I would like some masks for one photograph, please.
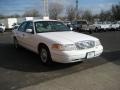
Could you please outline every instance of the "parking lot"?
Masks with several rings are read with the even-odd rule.
[[[0,90],[14,90],[18,89],[27,90],[55,90],[102,90],[120,90],[120,31],[115,31],[117,32],[112,31],[114,32],[100,32],[89,34],[96,37],[100,39],[102,44],[104,48],[104,53],[99,57],[92,59],[87,60],[81,63],[67,64],[62,64],[56,63],[51,66],[46,66],[42,65],[40,61],[39,56],[32,52],[23,48],[16,50],[13,46],[11,32],[0,33]],[[49,85],[46,88],[45,85]],[[63,84],[67,84],[65,85],[63,87]],[[51,84],[49,83],[52,82]],[[29,88],[24,88],[27,87]]]

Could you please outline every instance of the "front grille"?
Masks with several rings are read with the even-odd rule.
[[[95,42],[91,40],[87,40],[89,41],[81,41],[76,43],[75,46],[76,44],[77,49],[81,50],[82,49],[87,49],[95,47]]]

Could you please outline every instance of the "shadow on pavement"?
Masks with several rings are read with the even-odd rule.
[[[103,53],[101,57],[102,57],[110,62],[111,62],[117,65],[120,65],[120,51],[116,51],[112,52],[109,52]]]
[[[70,67],[75,65],[79,63],[66,64],[54,63],[52,65],[48,66],[46,66],[41,63],[38,55],[28,50],[25,50],[27,49],[21,47],[21,48],[17,50],[17,49],[14,48],[12,44],[0,44],[0,67],[2,67],[8,69],[20,71],[27,72],[47,72],[49,71],[62,69]]]
[[[17,50],[14,48],[12,44],[0,44],[0,67],[8,69],[20,71],[27,72],[46,72],[56,70],[67,68],[71,67],[75,65],[80,64],[80,63],[64,64],[55,63],[50,66],[46,66],[41,63],[38,55],[30,51],[23,48],[21,48]],[[104,61],[99,61],[95,64],[98,65],[104,63],[108,61],[112,62],[116,64],[120,65],[120,61],[119,63],[120,57],[120,51],[116,51],[114,52],[110,52],[104,53],[100,56],[106,60]],[[117,59],[117,63],[116,61]]]

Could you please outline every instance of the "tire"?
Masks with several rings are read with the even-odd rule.
[[[92,30],[89,30],[89,34],[92,34]]]
[[[96,32],[98,32],[98,28],[96,26],[95,31]]]
[[[15,38],[13,38],[14,44],[14,48],[18,49],[19,47],[18,40]]]
[[[2,30],[2,33],[4,33],[4,30]]]
[[[1,27],[0,29],[1,33],[4,33],[4,31]]]
[[[41,62],[46,65],[50,65],[52,62],[51,55],[49,50],[45,45],[41,45],[43,46],[40,46],[39,50],[39,54]]]

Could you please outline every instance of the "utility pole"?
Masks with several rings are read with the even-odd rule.
[[[44,17],[42,18],[46,19],[49,19],[48,8],[48,0],[44,0]]]
[[[79,4],[78,0],[76,0],[76,12],[75,19],[77,19],[78,11],[78,2]]]
[[[78,0],[76,0],[76,11],[78,11]]]

